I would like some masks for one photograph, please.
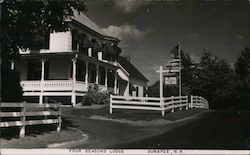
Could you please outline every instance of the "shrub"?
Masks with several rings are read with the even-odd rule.
[[[16,70],[4,69],[6,70],[2,70],[1,75],[1,101],[12,102],[21,102],[23,99],[23,92],[22,88],[20,84],[20,79],[19,74]]]
[[[98,84],[93,84],[95,85],[90,85],[88,86],[88,90],[85,96],[83,96],[82,103],[82,105],[91,105],[95,104],[100,105],[108,104],[109,102],[109,98],[110,92],[106,91],[101,91],[101,90]]]

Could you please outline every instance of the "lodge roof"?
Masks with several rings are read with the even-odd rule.
[[[82,12],[78,12],[77,10],[74,10],[74,15],[73,20],[74,20],[83,25],[89,29],[97,33],[102,36],[106,39],[111,40],[109,39],[113,40],[120,41],[120,40],[111,36],[110,36],[107,34],[96,24],[88,17]]]
[[[135,66],[129,61],[124,57],[123,56],[119,56],[118,59],[119,64],[129,73],[131,79],[137,80],[140,81],[147,82],[149,81]]]

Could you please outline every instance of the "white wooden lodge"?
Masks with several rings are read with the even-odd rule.
[[[102,90],[109,90],[114,94],[126,96],[132,95],[137,96],[144,96],[144,89],[147,85],[147,79],[128,61],[124,64],[124,57],[119,56],[122,50],[118,47],[120,41],[116,38],[109,36],[103,32],[101,28],[99,27],[85,15],[82,13],[75,12],[75,17],[72,19],[67,21],[70,27],[68,31],[64,32],[54,32],[40,39],[43,40],[33,47],[27,50],[19,50],[21,57],[20,61],[14,62],[12,64],[12,68],[14,68],[20,72],[21,81],[21,85],[23,88],[25,98],[35,100],[35,102],[44,103],[45,97],[53,98],[55,100],[63,100],[70,104],[75,105],[81,101],[83,95],[87,92],[88,86],[95,83],[99,85]]]

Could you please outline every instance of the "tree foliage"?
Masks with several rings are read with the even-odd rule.
[[[236,75],[235,80],[235,89],[237,92],[235,95],[240,102],[242,103],[241,107],[245,107],[250,109],[250,71],[250,48],[245,48],[241,53],[238,58],[235,64],[235,71]]]
[[[80,0],[59,1],[53,0],[29,1],[30,0],[24,1],[17,0],[9,1],[6,0],[1,3],[2,18],[1,25],[2,30],[1,35],[2,47],[5,55],[16,54],[17,52],[17,48],[25,49],[30,47],[37,42],[40,38],[49,33],[53,31],[66,31],[68,28],[67,23],[65,19],[73,17],[73,9],[80,11],[86,11],[86,6],[84,2]]]
[[[216,109],[234,108],[241,109],[250,109],[250,102],[249,104],[250,96],[250,48],[245,48],[241,53],[235,64],[235,71],[226,60],[218,57],[207,50],[203,52],[199,63],[193,64],[189,54],[182,51],[182,66],[183,64],[182,73],[182,95],[197,95],[205,97],[209,102],[211,108]],[[164,86],[164,96],[170,96],[178,94],[178,84],[173,86]],[[159,80],[156,83],[149,87],[149,96],[159,96]]]
[[[210,105],[212,108],[217,107],[219,107],[218,103],[219,104],[223,102],[221,101],[225,100],[225,97],[232,93],[230,90],[230,86],[232,83],[234,72],[233,74],[233,69],[232,69],[227,61],[218,57],[214,55],[210,52],[206,50],[201,57],[201,61],[200,62],[197,66],[195,71],[193,73],[195,78],[193,83],[192,86],[192,94],[199,95],[204,97],[211,103]]]
[[[86,6],[83,0],[78,0],[59,1],[55,0],[41,0],[37,1],[23,0],[2,0],[1,3],[1,31],[0,35],[1,41],[1,56],[2,60],[1,67],[1,77],[3,80],[8,79],[7,76],[10,72],[10,64],[9,60],[13,59],[17,60],[19,56],[18,49],[24,49],[31,48],[35,45],[46,35],[53,31],[66,31],[68,28],[67,22],[65,20],[73,17],[73,9],[80,11],[86,11]],[[2,88],[11,89],[6,83],[2,82],[1,85]],[[12,82],[17,84],[16,88],[20,87],[18,81]],[[17,72],[12,72],[13,76],[18,76]],[[15,78],[17,80],[20,78]],[[1,90],[4,91],[6,92],[6,90]],[[15,92],[15,90],[12,91]]]

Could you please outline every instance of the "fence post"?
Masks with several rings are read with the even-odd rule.
[[[190,104],[190,108],[193,108],[193,96],[191,94]]]
[[[186,109],[187,111],[189,107],[187,106],[189,106],[188,101],[188,95],[186,95],[186,101],[187,107],[186,105]]]
[[[112,114],[112,102],[113,100],[112,99],[113,95],[111,93],[110,98],[110,114]]]
[[[182,110],[182,96],[178,96],[181,98],[179,99],[180,103],[179,102],[180,105],[179,110]]]
[[[63,104],[59,103],[58,102],[59,105],[58,110],[59,112],[58,119],[57,132],[60,132],[61,130],[61,125],[62,121],[61,114],[61,105]]]
[[[173,96],[171,96],[171,97],[172,106],[176,104],[172,103],[174,102]],[[174,108],[170,110],[172,111],[170,112],[174,112]]]
[[[20,137],[24,137],[25,135],[25,120],[26,122],[25,113],[26,109],[25,104],[25,102],[22,102],[21,105],[21,113],[20,120],[22,124],[20,127],[19,137],[20,135]]]
[[[162,116],[166,115],[165,114],[165,109],[164,102],[164,98],[160,98],[160,103],[162,110]]]

